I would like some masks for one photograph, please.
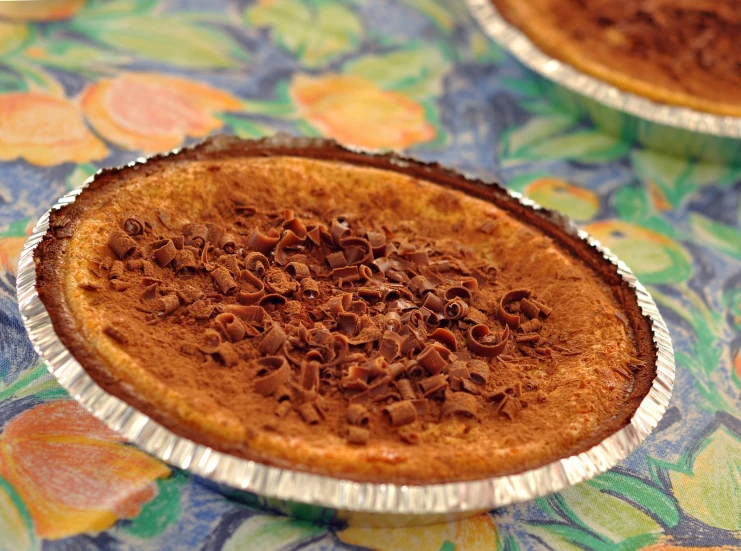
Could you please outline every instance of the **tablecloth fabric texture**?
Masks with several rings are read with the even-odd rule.
[[[741,547],[741,211],[741,169],[658,154],[606,135],[545,101],[535,81],[516,62],[483,36],[460,2],[439,0],[265,0],[258,2],[119,0],[107,2],[59,0],[50,4],[0,3],[0,549],[261,549],[508,549],[729,549]],[[497,178],[544,205],[567,213],[630,265],[658,302],[674,338],[678,365],[676,387],[670,408],[654,434],[620,466],[593,480],[551,496],[449,524],[391,530],[325,527],[320,519],[299,521],[279,515],[268,500],[226,497],[128,445],[79,407],[55,382],[34,353],[22,327],[15,298],[15,267],[25,238],[39,216],[61,195],[101,167],[123,164],[143,154],[178,147],[219,131],[254,138],[277,131],[334,138],[357,146],[397,149],[487,178]]]

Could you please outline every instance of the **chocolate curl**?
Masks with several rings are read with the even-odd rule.
[[[237,248],[236,241],[236,237],[231,234],[223,233],[221,237],[217,243],[219,247],[227,253],[230,254],[234,254]]]
[[[202,292],[198,289],[194,287],[187,285],[183,285],[175,291],[178,295],[182,302],[189,305],[193,303],[197,300],[202,296]]]
[[[533,333],[538,331],[542,328],[542,324],[539,319],[535,318],[521,324],[518,330],[524,333]]]
[[[115,291],[120,292],[124,291],[132,286],[132,285],[121,280],[115,279],[110,281],[111,288]]]
[[[370,419],[368,411],[365,407],[359,404],[351,404],[348,408],[346,414],[347,421],[350,425],[359,426],[363,427],[368,425]]]
[[[261,354],[272,355],[276,354],[280,350],[287,338],[287,336],[279,324],[273,324],[264,334],[259,346],[258,345],[258,350]]]
[[[352,265],[365,265],[370,264],[373,260],[373,254],[371,245],[366,239],[359,237],[349,237],[341,239],[340,246],[344,251],[348,263]]]
[[[443,309],[443,314],[447,320],[456,320],[464,318],[469,314],[469,306],[461,297],[456,297],[446,303]]]
[[[517,329],[520,323],[520,319],[519,315],[510,313],[505,310],[505,306],[513,302],[517,302],[530,296],[531,292],[528,290],[518,289],[520,290],[512,290],[508,292],[500,299],[499,308],[497,314],[500,321],[513,329]]]
[[[253,251],[248,253],[245,257],[245,263],[246,269],[253,273],[260,279],[270,267],[270,262],[266,256],[262,253]]]
[[[288,274],[296,280],[300,280],[312,276],[309,268],[306,264],[298,262],[291,262],[287,264],[285,269]]]
[[[183,250],[184,246],[184,236],[180,235],[177,235],[172,237],[171,238],[177,250]]]
[[[306,238],[308,233],[305,225],[299,218],[293,217],[285,222],[283,225],[285,229],[291,231],[302,240]]]
[[[478,418],[478,401],[476,397],[470,394],[459,392],[455,392],[447,396],[442,408],[442,418],[458,415],[469,418]]]
[[[333,269],[332,273],[332,277],[335,281],[339,280],[348,281],[358,281],[360,278],[358,268],[357,266],[346,266],[348,267],[337,268]]]
[[[419,309],[419,311],[425,324],[429,328],[437,328],[440,324],[440,319],[436,313],[424,307]]]
[[[311,300],[319,297],[319,284],[314,280],[310,278],[305,278],[300,281],[301,293],[303,298]]]
[[[491,333],[487,325],[479,324],[468,329],[467,339],[468,347],[471,352],[480,356],[489,357],[496,357],[504,351],[510,333],[509,326],[506,326],[500,337],[498,345],[483,340]]]
[[[540,336],[536,333],[526,333],[524,334],[519,334],[515,335],[515,342],[520,343],[528,343],[532,344],[540,342]]]
[[[489,364],[481,360],[472,360],[467,363],[466,367],[470,375],[471,381],[479,385],[483,385],[487,383],[490,370]]]
[[[535,306],[539,308],[540,312],[539,313],[543,315],[543,317],[547,318],[551,313],[553,309],[542,302],[534,299],[531,299],[531,301]]]
[[[391,425],[395,427],[413,423],[417,417],[417,411],[414,405],[409,400],[404,400],[388,405],[382,410],[386,415]]]
[[[207,241],[213,244],[219,244],[225,231],[223,227],[219,225],[211,223],[206,223],[207,232],[206,241]]]
[[[384,256],[377,258],[371,263],[384,275],[392,268],[388,258]]]
[[[192,223],[187,223],[182,228],[182,232],[186,240],[186,245],[188,241],[193,243],[196,247],[200,248],[204,246],[207,240],[208,230],[205,225]]]
[[[249,324],[254,324],[262,326],[266,319],[270,319],[270,317],[263,307],[257,306],[228,305],[224,307],[224,311],[231,313],[238,317],[243,321]]]
[[[119,259],[124,259],[131,255],[136,249],[136,242],[123,231],[119,229],[115,229],[110,235],[107,242],[108,246]]]
[[[177,251],[172,240],[168,239],[164,245],[154,250],[153,252],[155,260],[160,267],[165,267],[172,262],[176,255]]]
[[[124,345],[128,344],[129,340],[128,336],[122,331],[118,328],[112,325],[106,325],[103,330],[104,334],[110,337],[119,343]]]
[[[217,267],[216,264],[210,263],[208,258],[208,254],[210,247],[210,243],[206,242],[201,250],[201,254],[200,259],[204,269],[210,272],[214,270]]]
[[[408,444],[415,445],[420,443],[421,438],[418,432],[413,430],[410,428],[401,428],[398,432],[400,439],[404,442]]]
[[[265,288],[269,291],[276,294],[285,296],[292,293],[297,290],[298,286],[296,282],[292,280],[290,276],[279,268],[271,268],[266,273],[264,277]]]
[[[191,272],[196,272],[198,268],[198,262],[190,251],[186,250],[178,250],[174,257],[172,266],[176,273],[177,274],[181,274]]]
[[[418,379],[425,375],[425,371],[424,367],[415,360],[409,360],[406,365],[407,376],[412,379]]]
[[[387,371],[388,375],[392,380],[396,379],[400,377],[406,373],[406,365],[401,362],[397,362],[388,366],[388,370]]]
[[[180,305],[180,300],[176,293],[171,293],[164,296],[158,300],[158,316],[163,317],[167,316],[173,313]]]
[[[240,273],[240,279],[246,282],[249,287],[243,286],[240,290],[237,299],[238,302],[243,305],[252,305],[260,301],[264,297],[265,293],[264,285],[263,281],[259,279],[247,270],[242,270]]]
[[[119,279],[123,277],[124,271],[124,266],[123,262],[117,260],[112,263],[109,273],[109,279],[113,280],[114,279]]]
[[[384,320],[384,327],[387,331],[391,331],[398,334],[401,329],[402,325],[401,318],[398,312],[390,312],[385,315]]]
[[[456,377],[460,379],[470,379],[471,376],[468,368],[464,361],[455,361],[448,371],[448,376],[452,378],[452,377]],[[488,364],[486,367],[488,375]]]
[[[446,367],[448,362],[442,356],[437,348],[433,346],[428,346],[417,356],[417,360],[431,375],[435,375],[441,372]]]
[[[206,300],[196,300],[188,309],[194,316],[198,320],[204,320],[209,319],[212,314],[217,307]]]
[[[214,320],[218,325],[230,342],[236,342],[242,340],[246,334],[246,330],[243,323],[238,319],[237,319],[233,313],[220,313]]]
[[[522,409],[522,403],[518,398],[507,395],[506,394],[496,409],[496,413],[512,420],[517,416]]]
[[[403,339],[401,336],[390,331],[385,331],[380,341],[378,350],[381,355],[387,362],[391,362],[399,356]]]
[[[444,297],[446,301],[450,301],[456,298],[460,298],[466,302],[471,300],[471,294],[470,290],[465,287],[461,286],[453,286],[445,290]]]
[[[314,404],[312,403],[304,403],[298,408],[298,412],[301,417],[307,424],[312,425],[318,424],[320,421],[320,417]]]
[[[370,367],[371,366],[367,365],[354,364],[349,366],[348,371],[348,377],[354,379],[366,381],[370,373]]]
[[[413,388],[411,381],[407,379],[401,379],[394,382],[403,400],[413,400],[417,398],[416,393]]]
[[[304,241],[306,239],[298,236],[291,230],[286,230],[283,236],[277,245],[275,253],[275,259],[276,263],[283,265],[287,264],[290,260],[291,255],[285,250],[295,247]]]
[[[449,350],[455,352],[458,350],[458,345],[455,337],[453,333],[446,329],[442,328],[438,328],[430,334],[429,333],[428,338],[439,342],[445,346]]]
[[[372,252],[375,257],[382,256],[384,252],[387,239],[386,235],[381,232],[375,232],[371,231],[366,233],[366,237],[368,241],[371,246]]]
[[[334,359],[324,362],[324,367],[332,367],[344,361],[349,352],[349,340],[346,336],[336,333],[332,335],[333,341],[333,348],[335,355]]]
[[[461,280],[461,286],[471,291],[478,289],[479,285],[478,280],[474,277],[462,277]]]
[[[220,266],[212,271],[211,275],[218,290],[219,290],[226,295],[234,294],[237,290],[238,286],[236,282],[232,277],[229,271],[225,268]]]
[[[359,445],[364,445],[368,442],[370,435],[369,430],[355,426],[348,426],[346,440],[348,444]]]
[[[416,251],[406,255],[406,258],[414,264],[419,267],[424,267],[429,265],[429,259],[427,251]]]
[[[367,303],[361,300],[356,301],[352,301],[350,308],[350,311],[359,315],[362,316],[368,313],[368,307]]]
[[[352,303],[352,293],[344,293],[330,298],[327,303],[329,309],[333,316],[337,317],[340,314],[349,310]]]
[[[139,298],[143,301],[150,301],[156,299],[156,291],[159,284],[159,280],[146,286],[144,290],[141,294]],[[144,279],[143,282],[144,284]]]
[[[214,355],[215,359],[221,362],[227,367],[232,367],[238,364],[239,360],[239,356],[238,355],[230,343],[221,343],[218,350]]]
[[[326,226],[321,225],[317,225],[307,231],[307,236],[311,242],[317,245],[321,245],[321,238],[322,234],[326,234],[327,230]]]
[[[360,319],[358,315],[350,312],[342,312],[337,317],[337,326],[338,330],[348,335],[353,336],[357,333],[360,323]]]
[[[532,302],[526,298],[523,298],[520,302],[520,306],[521,310],[527,317],[532,319],[536,318],[540,312],[540,308]]]
[[[257,228],[255,228],[248,237],[246,243],[249,248],[265,255],[269,254],[281,239],[278,237],[274,237],[264,234]]]
[[[349,237],[351,232],[348,226],[335,219],[331,223],[329,231],[331,237],[336,246],[340,246],[341,240],[345,238]]]
[[[257,375],[259,377],[255,379],[253,389],[259,394],[263,396],[272,396],[290,377],[290,368],[285,359],[279,356],[268,356],[257,360],[253,363],[257,369]]]
[[[124,219],[123,226],[124,231],[131,236],[141,235],[144,231],[145,227],[144,223],[141,218],[137,215],[133,213],[127,213]]]
[[[427,293],[423,302],[422,306],[436,313],[443,313],[446,305],[446,301],[441,298],[433,293]]]
[[[444,375],[440,374],[424,379],[418,383],[422,391],[424,396],[426,397],[439,391],[447,387],[447,382]]]
[[[300,373],[300,383],[303,388],[307,390],[318,389],[319,387],[319,375],[320,363],[316,361],[306,361],[302,363]]]
[[[212,329],[208,329],[203,333],[204,340],[204,344],[196,347],[197,349],[206,354],[215,354],[218,350],[222,342],[220,334],[216,331]]]

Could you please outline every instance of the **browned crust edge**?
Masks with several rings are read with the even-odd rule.
[[[393,171],[435,183],[490,202],[549,236],[589,267],[612,289],[615,298],[624,310],[633,331],[640,359],[646,361],[646,366],[635,373],[635,385],[620,412],[594,434],[573,448],[564,450],[561,458],[586,451],[627,425],[638,407],[648,393],[655,378],[657,353],[653,340],[650,320],[641,313],[635,292],[619,275],[616,266],[585,241],[563,229],[548,218],[559,215],[545,209],[535,211],[509,196],[506,190],[498,184],[469,179],[436,163],[425,163],[391,154],[370,154],[349,150],[331,140],[284,140],[281,144],[270,138],[254,141],[218,135],[197,146],[172,154],[153,157],[147,163],[102,170],[73,203],[50,213],[49,230],[34,251],[36,270],[36,289],[50,316],[55,332],[70,352],[97,384],[107,392],[123,400],[175,433],[218,450],[269,465],[297,470],[307,470],[247,448],[202,435],[196,426],[183,426],[183,422],[162,414],[138,398],[133,390],[118,384],[105,368],[105,359],[89,348],[66,303],[62,287],[63,275],[61,268],[69,239],[56,237],[52,228],[64,227],[71,234],[84,214],[87,206],[95,196],[94,191],[109,186],[123,185],[130,177],[155,173],[165,166],[181,162],[215,160],[238,157],[288,156],[335,161]],[[391,482],[367,476],[342,475],[345,478],[366,482]],[[515,474],[540,465],[524,465],[515,471],[497,472],[491,475]],[[430,483],[449,482],[454,480],[430,480]],[[402,478],[393,482],[406,483]]]

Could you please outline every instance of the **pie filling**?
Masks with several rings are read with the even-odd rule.
[[[622,283],[613,284],[545,234],[486,201],[402,174],[335,162],[275,156],[166,164],[150,173],[105,178],[97,188],[84,191],[71,210],[52,214],[51,230],[37,252],[38,288],[61,338],[97,382],[178,433],[226,452],[268,463],[365,480],[420,482],[460,480],[518,471],[579,451],[622,426],[647,390],[653,368],[645,351],[645,321],[624,308]]]

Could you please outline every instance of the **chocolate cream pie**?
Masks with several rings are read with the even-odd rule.
[[[584,242],[508,196],[501,188],[472,182],[439,167],[352,152],[326,141],[299,147],[221,137],[178,154],[102,174],[68,206],[51,213],[49,231],[36,250],[37,288],[61,340],[98,384],[178,434],[227,453],[269,464],[362,481],[420,484],[474,479],[519,472],[590,448],[627,424],[655,377],[655,351],[648,322],[641,314],[633,291],[618,277],[615,266]]]
[[[574,66],[582,71],[623,89],[663,103],[673,104],[722,115],[741,117],[741,49],[738,45],[738,38],[741,34],[741,2],[732,0],[492,0],[505,19],[522,30],[543,51]]]

